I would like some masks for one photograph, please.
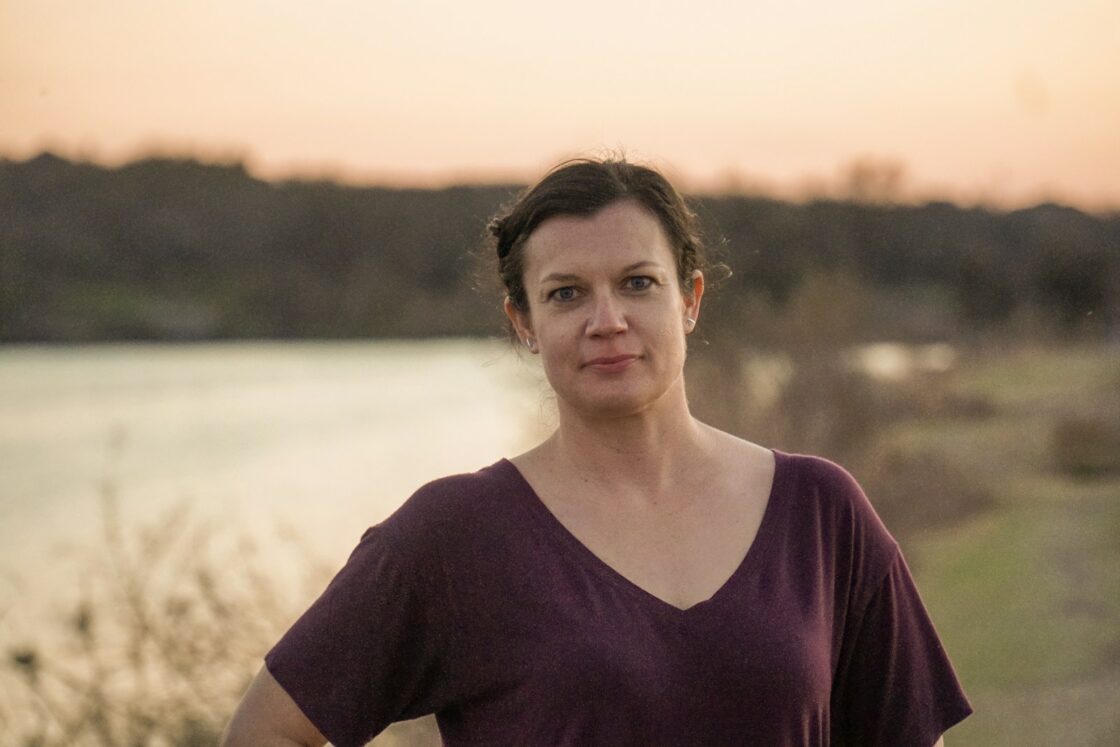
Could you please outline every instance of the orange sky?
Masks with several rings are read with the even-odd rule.
[[[835,185],[846,166],[858,158],[903,163],[908,187],[915,195],[1021,204],[1048,197],[1091,207],[1120,207],[1120,3],[1115,0],[848,0],[844,2],[793,0],[650,2],[631,0],[569,0],[542,8],[524,0],[325,0],[318,2],[278,0],[0,0],[0,155],[22,159],[44,148],[112,163],[149,151],[244,159],[260,175],[333,175],[356,181],[438,182],[461,179],[529,178],[563,156],[617,147],[667,167],[694,189],[737,183],[793,193]]]

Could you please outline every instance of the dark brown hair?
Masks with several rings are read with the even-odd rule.
[[[633,199],[657,217],[666,233],[676,261],[678,275],[682,288],[688,288],[694,271],[708,269],[705,248],[700,235],[697,218],[681,196],[662,174],[651,168],[618,159],[577,159],[564,162],[555,167],[490,222],[489,229],[498,262],[498,273],[513,305],[520,310],[529,311],[523,279],[525,242],[540,224],[553,217],[565,215],[588,216],[621,199]]]

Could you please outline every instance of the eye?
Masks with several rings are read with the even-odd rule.
[[[650,289],[655,283],[654,279],[648,276],[633,276],[626,279],[625,284],[627,289],[633,291],[644,291]]]
[[[548,295],[548,299],[564,302],[573,301],[577,296],[577,292],[575,288],[571,286],[565,286],[552,290]]]

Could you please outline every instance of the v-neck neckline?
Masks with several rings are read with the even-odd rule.
[[[498,463],[510,473],[511,477],[526,496],[525,504],[532,514],[537,517],[550,533],[571,549],[580,562],[606,581],[625,590],[659,611],[675,616],[690,616],[714,606],[736,586],[760,561],[775,531],[772,526],[777,512],[776,499],[782,492],[780,488],[786,477],[786,454],[771,448],[774,459],[774,474],[761,520],[754,537],[743,558],[723,583],[707,598],[685,608],[678,607],[636,583],[602,559],[570,531],[547,506],[517,466],[507,459],[503,459]]]

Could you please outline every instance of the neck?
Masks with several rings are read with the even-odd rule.
[[[639,413],[624,416],[591,418],[569,410],[561,403],[558,430],[540,447],[574,474],[593,481],[598,484],[640,488],[648,495],[656,495],[703,461],[705,428],[690,413],[682,390],[679,395]]]

